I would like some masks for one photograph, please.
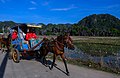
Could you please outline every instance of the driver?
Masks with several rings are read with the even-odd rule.
[[[28,42],[29,40],[29,42],[31,46],[31,47],[35,44],[36,40],[37,38],[38,40],[38,38],[35,33],[33,29],[28,29],[28,32],[26,34],[26,38],[25,38]]]
[[[35,33],[34,30],[30,29],[28,29],[28,32],[26,34],[26,40],[28,41],[32,39],[37,39],[38,38]]]

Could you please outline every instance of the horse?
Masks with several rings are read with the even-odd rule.
[[[3,44],[7,49],[8,52],[10,49],[10,45],[11,41],[10,43],[11,39],[10,33],[7,37],[8,38],[2,38],[4,37],[0,38],[0,47],[1,51],[2,49]],[[4,52],[4,51],[3,50],[3,52]]]
[[[66,70],[66,75],[70,76],[69,75],[69,73],[67,65],[65,56],[64,51],[64,47],[68,47],[66,48],[74,50],[75,48],[73,44],[73,41],[69,35],[62,35],[64,36],[61,35],[59,36],[58,37],[54,39],[53,37],[52,40],[53,41],[51,41],[46,38],[46,40],[44,40],[43,45],[42,43],[42,47],[41,45],[39,52],[40,50],[40,59],[43,58],[43,63],[45,63],[45,55],[46,57],[48,53],[51,52],[53,53],[53,60],[52,64],[50,68],[50,70],[52,70],[54,65],[55,65],[55,61],[57,56],[59,55],[62,59],[64,63]]]

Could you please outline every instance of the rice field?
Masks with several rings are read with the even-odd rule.
[[[120,37],[82,37],[78,36],[76,37],[72,37],[74,41],[74,46],[75,44],[76,48],[74,51],[70,51],[70,50],[67,52],[66,53],[67,58],[69,58],[68,61],[69,62],[73,64],[80,65],[80,66],[83,65],[88,67],[97,69],[106,71],[111,72],[113,72],[119,74],[120,72]]]

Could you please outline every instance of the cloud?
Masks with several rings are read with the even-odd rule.
[[[55,8],[50,10],[54,11],[66,11],[71,9],[69,8]]]
[[[31,10],[36,10],[38,8],[32,7],[27,9]]]
[[[38,4],[34,1],[30,1],[31,4],[36,5]]]
[[[50,10],[55,11],[67,11],[75,8],[78,8],[73,5],[69,6],[71,7],[61,8],[54,8]]]

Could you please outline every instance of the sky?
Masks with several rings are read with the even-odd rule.
[[[94,14],[109,14],[113,15],[118,18],[120,19],[120,0],[0,0],[0,21],[13,21],[19,23],[42,23],[46,24],[51,23],[57,24],[61,23],[63,24],[67,23],[71,23],[71,24],[79,22],[81,19],[87,16]]]

